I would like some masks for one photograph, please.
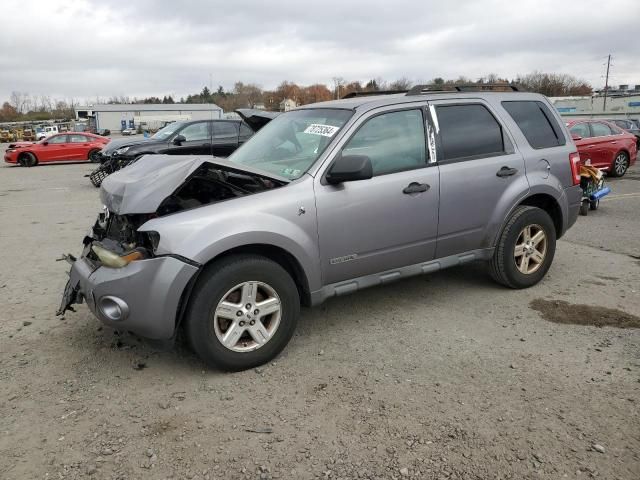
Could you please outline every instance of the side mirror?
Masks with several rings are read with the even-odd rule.
[[[327,183],[334,185],[345,182],[369,179],[373,176],[372,164],[370,158],[364,155],[348,155],[344,156],[340,155],[331,167],[326,177]]]
[[[577,141],[582,140],[583,137],[580,136],[576,134],[572,134],[572,139],[573,141]]]
[[[182,135],[177,135],[173,140],[173,144],[176,145],[180,146],[182,143],[186,141],[186,138]]]
[[[42,144],[44,146],[46,146],[50,143],[48,141],[44,141]]]

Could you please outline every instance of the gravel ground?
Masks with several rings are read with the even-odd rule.
[[[491,283],[481,264],[466,266],[331,300],[318,309],[304,310],[296,336],[276,362],[255,370],[230,375],[208,370],[183,344],[165,351],[99,325],[84,306],[60,319],[54,315],[66,278],[67,263],[54,261],[64,252],[80,253],[80,240],[100,208],[97,192],[84,176],[93,166],[74,164],[32,168],[0,167],[0,300],[0,478],[209,479],[413,478],[426,479],[639,479],[640,473],[640,330],[636,329],[555,323],[573,304],[593,324],[606,312],[607,323],[615,323],[616,311],[633,326],[640,314],[640,178],[638,167],[623,179],[609,182],[615,193],[579,222],[559,244],[553,267],[542,284],[524,291],[511,291]]]

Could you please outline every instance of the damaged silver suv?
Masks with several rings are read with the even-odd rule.
[[[562,121],[544,96],[516,91],[486,91],[458,85],[454,91],[435,91],[419,86],[404,94],[359,96],[301,107],[274,119],[228,159],[151,155],[105,179],[100,193],[105,207],[85,241],[81,257],[70,257],[71,273],[58,314],[83,300],[102,323],[154,339],[172,339],[182,327],[191,346],[206,363],[229,371],[255,367],[275,357],[292,338],[302,305],[317,305],[330,297],[476,260],[486,261],[495,280],[510,288],[526,288],[542,280],[554,258],[556,241],[576,220],[581,200],[578,153]]]

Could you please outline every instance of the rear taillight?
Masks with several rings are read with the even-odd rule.
[[[578,152],[574,152],[569,154],[569,158],[571,169],[573,185],[580,185],[580,157]]]

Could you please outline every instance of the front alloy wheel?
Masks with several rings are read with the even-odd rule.
[[[271,259],[254,254],[239,254],[228,256],[207,266],[200,275],[190,298],[185,317],[185,328],[186,336],[194,350],[208,365],[225,370],[237,371],[259,366],[273,359],[287,345],[295,330],[300,311],[300,301],[298,287],[286,269]]]
[[[266,283],[255,281],[249,281],[237,285],[229,290],[222,298],[214,312],[213,324],[215,334],[220,342],[228,349],[235,352],[247,352],[255,350],[266,344],[273,336],[279,327],[281,316],[281,303],[280,298],[274,289]]]

